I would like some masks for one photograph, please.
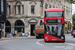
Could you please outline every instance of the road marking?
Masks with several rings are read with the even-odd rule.
[[[8,40],[10,41],[1,42],[0,44],[4,44],[5,43],[16,41],[17,40]]]
[[[72,37],[68,37],[66,38],[70,38]]]
[[[69,43],[64,43],[70,45],[75,46],[75,44]]]
[[[45,46],[43,44],[39,43],[40,41],[42,41],[42,40],[37,41],[36,44],[40,45],[40,46]],[[72,46],[75,46],[75,44],[72,44],[72,43],[64,43],[64,44],[72,45]],[[48,44],[55,44],[55,43],[48,43]],[[60,44],[63,44],[63,43],[60,43]],[[47,43],[44,43],[47,44]],[[57,44],[57,43],[56,43]]]
[[[0,41],[0,44],[2,42],[9,41],[11,40],[2,40],[4,41]]]
[[[75,39],[74,38],[74,40],[75,40]]]
[[[41,46],[45,46],[42,44],[38,42],[42,41],[43,40],[40,40],[35,43]]]

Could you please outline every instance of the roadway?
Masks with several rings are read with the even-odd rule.
[[[35,37],[31,38],[14,38],[5,40],[1,42],[0,43],[0,50],[75,50],[75,38],[74,38],[69,34],[67,35],[66,33],[66,39],[65,43],[57,43],[53,42],[45,43],[43,39],[36,39]]]

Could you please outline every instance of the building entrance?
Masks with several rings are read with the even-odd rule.
[[[31,25],[31,36],[35,36],[34,32],[33,32],[35,28],[35,25]]]

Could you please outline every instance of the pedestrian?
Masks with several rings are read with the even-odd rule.
[[[26,38],[28,35],[28,30],[26,33]]]
[[[14,32],[13,30],[12,35],[14,38]]]
[[[11,33],[10,34],[10,38],[12,38],[13,37]]]
[[[15,37],[16,38],[17,33],[16,29],[14,35]]]
[[[69,33],[67,29],[67,35]]]

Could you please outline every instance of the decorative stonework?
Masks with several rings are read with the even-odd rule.
[[[35,19],[32,19],[28,20],[28,23],[33,22],[39,22]]]
[[[31,3],[37,4],[36,1],[30,1],[29,4],[33,4]]]
[[[19,4],[23,4],[19,1],[16,1],[15,5]]]

